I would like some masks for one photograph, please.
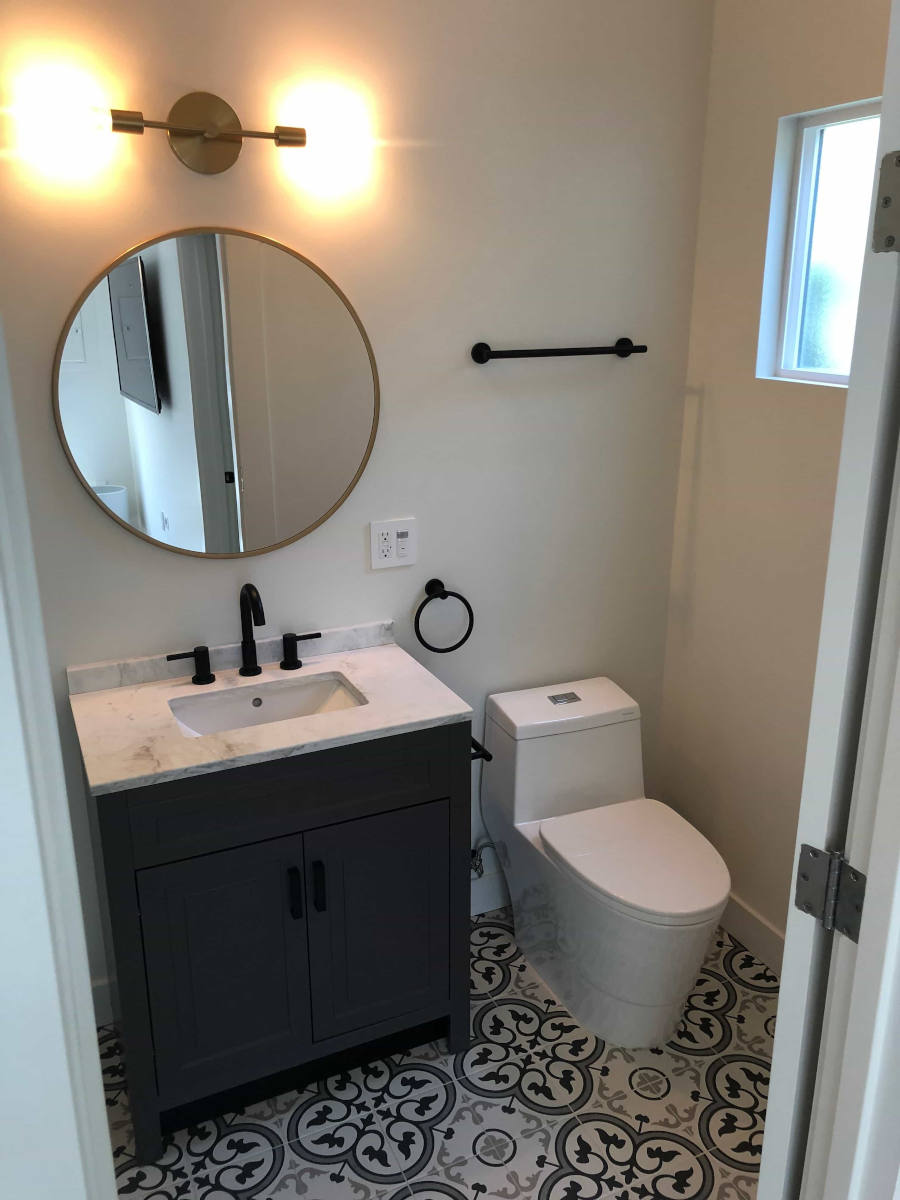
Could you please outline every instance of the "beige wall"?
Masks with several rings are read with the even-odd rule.
[[[735,895],[774,929],[782,932],[788,897],[844,403],[845,390],[754,378],[776,122],[782,115],[878,96],[881,86],[889,9],[888,0],[753,0],[717,0],[715,21],[665,666],[661,765],[666,797],[714,841],[730,865]],[[754,927],[765,943],[765,926]]]
[[[378,150],[376,181],[367,203],[330,210],[285,187],[272,146],[250,142],[229,174],[203,178],[182,168],[156,132],[127,143],[129,165],[112,188],[95,194],[32,191],[8,160],[1,165],[3,301],[53,675],[60,707],[95,976],[104,972],[77,748],[63,699],[65,664],[236,640],[238,587],[249,577],[260,587],[272,632],[395,617],[400,641],[479,710],[487,692],[608,672],[639,700],[645,714],[650,780],[653,776],[708,63],[710,7],[706,0],[456,0],[452,5],[408,0],[317,0],[230,7],[208,0],[124,7],[109,0],[57,7],[7,6],[0,21],[0,57],[51,29],[57,41],[88,47],[118,81],[113,104],[159,116],[182,92],[203,87],[224,94],[251,128],[274,118],[273,91],[302,74],[350,78],[371,97],[378,134],[402,143]],[[205,561],[157,549],[131,536],[103,515],[71,474],[56,437],[50,407],[50,370],[56,338],[74,298],[101,267],[126,247],[169,229],[211,224],[256,230],[297,248],[327,271],[353,302],[372,339],[382,385],[382,420],[370,464],[350,499],[327,523],[297,544],[247,562]],[[452,656],[430,656],[411,639],[411,616],[425,581],[435,574],[469,597],[478,617],[471,643]],[[596,358],[473,365],[467,351],[479,339],[501,345],[582,344],[626,334],[647,341],[651,353],[629,361]],[[372,572],[367,567],[367,521],[408,515],[419,518],[420,560],[414,568]]]

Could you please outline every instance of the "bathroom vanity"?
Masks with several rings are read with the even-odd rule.
[[[470,708],[394,644],[363,646],[357,629],[348,640],[359,648],[317,655],[287,680],[271,660],[257,679],[243,679],[226,666],[235,647],[212,651],[217,682],[207,689],[163,674],[174,669],[161,658],[70,670],[71,700],[100,830],[137,1154],[145,1162],[160,1157],[162,1131],[184,1106],[416,1027],[443,1019],[452,1048],[464,1048],[468,1037],[468,985]],[[184,720],[234,722],[243,696],[257,724],[198,735]],[[319,708],[297,716],[280,716],[293,693]],[[322,648],[340,644],[348,631],[325,632]],[[273,700],[282,705],[267,722],[258,711]]]

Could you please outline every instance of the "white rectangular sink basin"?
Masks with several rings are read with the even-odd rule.
[[[235,730],[356,707],[368,702],[339,672],[329,672],[291,680],[261,683],[257,686],[247,684],[209,693],[177,697],[169,700],[169,706],[185,736],[194,737]]]

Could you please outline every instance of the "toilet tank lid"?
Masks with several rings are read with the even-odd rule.
[[[495,694],[488,697],[485,715],[517,740],[546,736],[561,732],[570,732],[640,718],[639,705],[608,677],[596,677],[523,690]]]

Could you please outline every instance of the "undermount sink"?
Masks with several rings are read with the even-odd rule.
[[[297,679],[239,686],[206,694],[177,697],[169,700],[169,706],[185,737],[196,737],[357,707],[368,702],[339,672],[329,672]]]

